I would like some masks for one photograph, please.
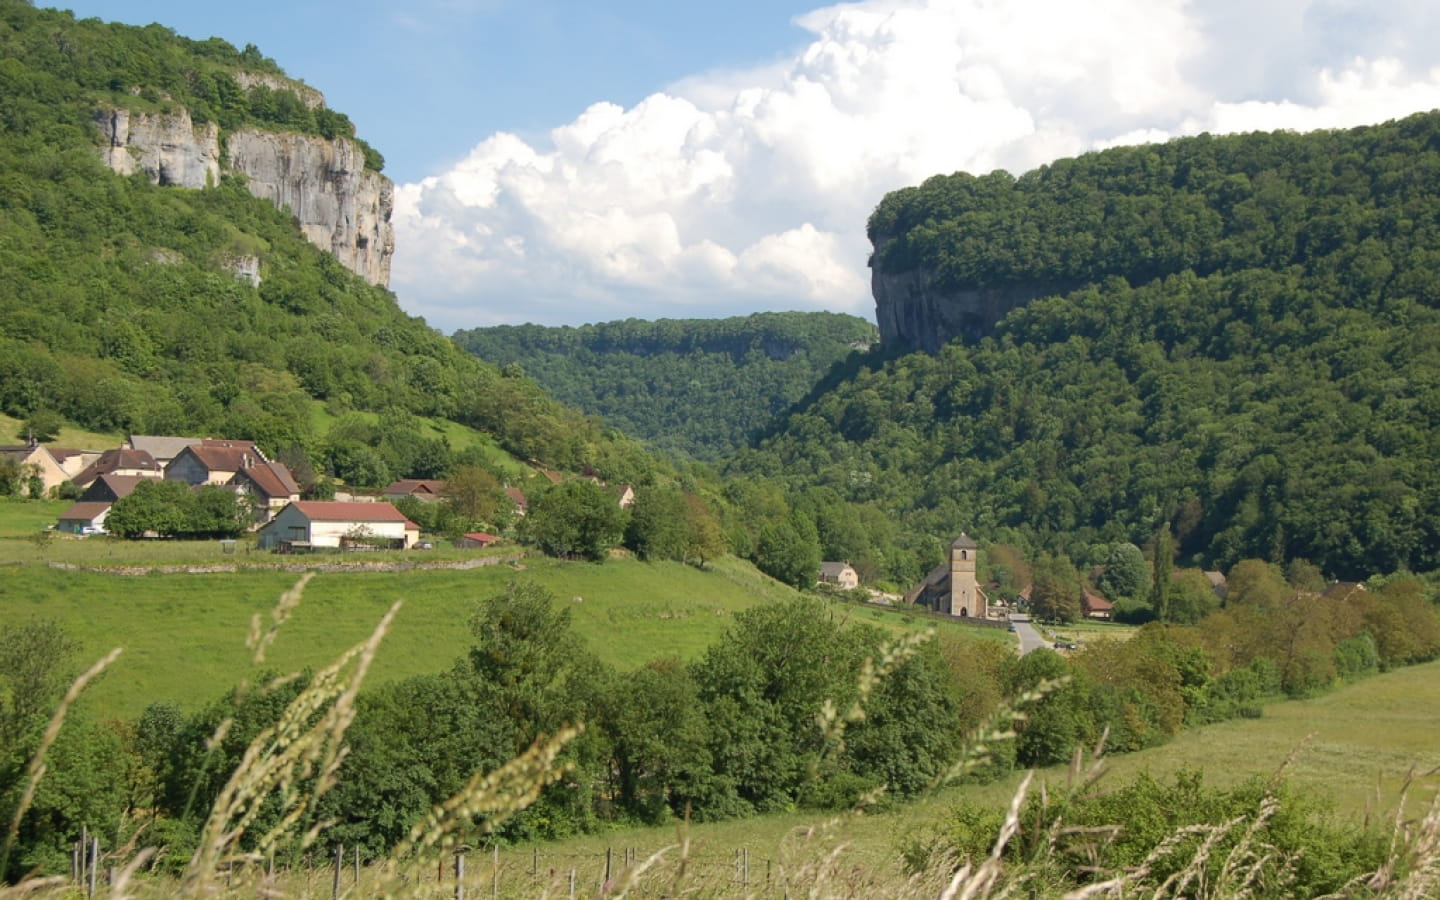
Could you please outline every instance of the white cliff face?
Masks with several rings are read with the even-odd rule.
[[[103,152],[106,164],[117,173],[127,175],[144,171],[153,183],[193,188],[218,183],[220,173],[219,160],[218,127],[214,122],[196,128],[187,110],[182,109],[168,114],[133,113],[123,108],[98,112],[94,120],[108,142]]]
[[[331,141],[301,134],[244,130],[231,135],[226,142],[229,167],[247,176],[249,190],[254,196],[272,201],[277,207],[289,207],[307,238],[318,247],[330,251],[345,266],[373,283],[388,286],[394,243],[390,221],[393,208],[393,182],[364,168],[364,154],[354,142],[341,138]]]
[[[250,129],[231,134],[226,141],[227,170],[245,174],[251,194],[291,210],[307,239],[374,285],[388,286],[394,242],[390,220],[393,207],[393,182],[365,168],[363,151],[350,140]],[[186,109],[166,114],[146,114],[117,109],[98,112],[93,120],[107,141],[102,156],[111,170],[124,175],[144,171],[153,183],[193,188],[217,184],[221,173],[217,124],[195,125]]]

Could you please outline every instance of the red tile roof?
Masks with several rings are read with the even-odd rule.
[[[391,504],[382,502],[368,503],[362,502],[322,501],[298,501],[292,504],[303,514],[312,521],[401,522],[419,528]]]
[[[208,471],[237,472],[243,469],[262,464],[264,460],[253,447],[240,447],[218,446],[206,443],[187,447],[176,458],[188,453],[194,456]]]
[[[76,484],[88,484],[102,474],[110,473],[120,469],[131,469],[155,472],[157,477],[161,474],[161,468],[152,455],[146,451],[120,448],[105,451],[100,457],[73,479]]]
[[[251,482],[264,495],[272,498],[298,496],[300,489],[285,464],[274,462],[264,462],[238,471],[231,483],[237,482],[243,479]]]
[[[442,480],[426,479],[401,479],[386,487],[382,493],[387,495],[427,493],[438,497],[444,490],[447,483]]]

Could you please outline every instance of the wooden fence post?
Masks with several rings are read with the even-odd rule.
[[[337,900],[340,888],[341,873],[343,866],[343,845],[337,845],[335,852],[332,881],[332,900]]]
[[[455,895],[455,900],[464,900],[465,892],[464,882],[465,876],[465,856],[463,851],[457,850],[455,856],[455,876],[456,880]]]
[[[100,848],[98,836],[91,836],[91,845],[90,866],[88,884],[89,896],[94,897],[97,888],[98,866],[100,855]]]

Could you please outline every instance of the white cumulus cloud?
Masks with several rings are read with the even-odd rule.
[[[1215,0],[868,0],[815,10],[798,20],[812,38],[791,59],[750,70],[698,74],[625,108],[602,99],[540,141],[501,133],[485,138],[451,170],[397,188],[394,287],[404,306],[444,330],[506,322],[576,323],[630,317],[737,315],[762,309],[828,309],[870,315],[865,219],[885,192],[949,171],[1022,170],[1085,150],[1193,133],[1333,127],[1375,122],[1440,105],[1440,16],[1421,0],[1376,4],[1342,0]]]

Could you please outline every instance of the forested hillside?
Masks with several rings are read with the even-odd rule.
[[[1243,558],[1309,559],[1330,575],[1350,578],[1403,568],[1426,572],[1440,566],[1440,476],[1433,465],[1440,443],[1440,113],[1342,132],[1203,137],[1081,156],[1023,175],[943,176],[885,198],[870,221],[881,269],[925,271],[947,286],[1073,280],[1078,289],[1021,307],[978,345],[949,344],[938,355],[876,356],[853,366],[735,462],[733,471],[768,474],[867,504],[901,522],[901,539],[966,531],[983,539],[1068,551],[1080,561],[1095,542],[1143,541],[1169,522],[1185,560],[1226,567]]]
[[[866,349],[878,338],[874,324],[850,315],[816,313],[764,313],[718,320],[629,320],[577,327],[500,326],[456,332],[455,341],[481,359],[501,367],[515,365],[565,403],[600,416],[609,423],[663,451],[704,460],[717,459],[743,446],[762,428],[809,392],[830,367],[858,349]]]
[[[343,114],[308,106],[292,91],[257,84],[242,89],[240,73],[282,74],[252,46],[240,52],[220,39],[190,41],[163,27],[112,25],[6,0],[0,13],[0,271],[0,410],[20,418],[54,412],[90,430],[114,432],[217,434],[259,440],[267,449],[299,444],[320,464],[336,463],[312,427],[314,399],[340,417],[352,410],[388,413],[389,426],[359,437],[387,465],[350,465],[362,483],[410,475],[433,477],[445,466],[445,453],[389,453],[384,447],[425,447],[415,415],[450,419],[490,433],[511,453],[569,470],[591,465],[628,481],[648,466],[638,448],[554,401],[527,379],[503,377],[400,309],[390,292],[367,283],[303,240],[291,217],[250,196],[233,175],[201,191],[152,185],[144,176],[118,177],[102,164],[94,114],[102,108],[187,109],[196,121],[215,121],[224,131],[243,125],[349,137],[354,130]],[[241,256],[259,259],[258,286],[227,268]]]

